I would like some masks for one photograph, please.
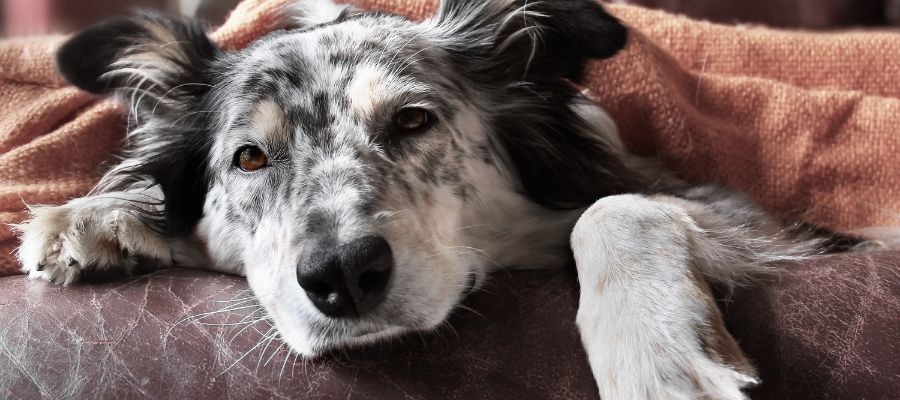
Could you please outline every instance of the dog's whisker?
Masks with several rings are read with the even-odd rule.
[[[214,303],[225,304],[229,304],[242,303],[248,301],[255,301],[257,300],[255,296],[248,296],[250,297],[245,297],[226,300],[217,300],[213,301]]]
[[[280,368],[278,376],[278,381],[281,382],[282,378],[283,378],[286,366],[287,365],[289,360],[292,355],[293,351],[291,350],[290,346],[287,346],[287,351],[284,357],[281,368]]]
[[[452,333],[456,338],[460,338],[460,335],[458,331],[449,321],[444,321],[439,325],[439,329],[436,330],[436,332],[448,331]]]
[[[267,318],[260,318],[256,319],[247,321],[242,321],[231,323],[215,323],[197,322],[200,324],[208,326],[218,326],[222,327],[231,326],[242,326],[246,324],[252,324],[260,322],[265,320]]]
[[[269,328],[269,330],[265,332],[259,342],[265,342],[265,344],[261,350],[260,356],[257,362],[257,373],[260,366],[260,364],[266,355],[266,351],[273,341],[278,338],[279,334],[275,326]]]
[[[256,344],[252,348],[248,350],[218,375],[221,376],[228,372],[232,368],[237,365],[252,352],[258,348],[263,345],[263,344],[271,333],[275,328],[273,325],[267,332]]]
[[[194,320],[220,314],[224,314],[238,310],[249,309],[257,309],[261,307],[261,306],[257,304],[243,305],[240,304],[232,306],[226,307],[221,309],[197,314],[184,318],[184,320]]]
[[[202,321],[202,319],[218,315],[224,315],[233,311],[251,308],[256,308],[250,315],[260,310],[262,307],[256,304],[244,305],[246,303],[241,303],[228,306],[221,309],[196,314],[187,316],[180,319],[171,325],[168,329],[166,335],[167,336],[177,327],[186,322],[190,322],[201,325],[212,326],[217,325],[217,323],[207,323]],[[249,300],[255,301],[253,298]]]
[[[497,262],[486,252],[480,249],[474,247],[466,246],[448,246],[443,249],[437,250],[440,252],[450,251],[456,249],[463,249],[468,251],[459,252],[454,254],[454,256],[467,255],[472,255],[490,263],[498,268],[502,268],[502,265]],[[445,255],[447,253],[441,253]],[[432,256],[437,256],[433,254]]]
[[[227,300],[218,300],[213,302],[224,305],[224,309],[229,309],[230,307],[234,307],[239,306],[248,305],[248,303],[256,303],[257,299],[254,297],[245,297],[243,298]]]
[[[196,82],[190,82],[174,86],[162,94],[157,100],[154,106],[150,112],[151,115],[155,114],[158,107],[172,92],[183,87],[188,86],[201,86],[213,88],[220,84],[213,85],[204,83]]]
[[[280,349],[280,346],[273,351],[272,355],[267,358],[265,362],[261,361],[266,357],[266,352],[270,345],[276,340],[281,341],[283,346],[284,342],[281,340],[276,328],[276,330],[273,333],[267,340],[266,344],[261,351],[260,357],[258,358],[256,368],[257,374],[260,367],[268,365],[268,363],[277,353],[278,349]]]
[[[241,334],[249,329],[255,329],[256,333],[264,335],[262,332],[257,329],[259,323],[254,323],[252,324],[248,324],[236,332],[227,343],[229,347],[236,338],[240,336]],[[259,322],[270,322],[267,318]],[[270,330],[275,328],[270,324]]]
[[[183,115],[173,121],[169,127],[169,128],[173,128],[177,125],[182,121],[188,118],[198,114],[213,114],[222,113],[222,111],[217,111],[205,110],[203,111],[194,111]]]
[[[269,362],[270,362],[274,359],[276,355],[281,354],[281,350],[288,344],[282,339],[277,339],[281,342],[279,345],[273,352],[269,357],[263,364],[263,367],[268,366]]]
[[[472,313],[481,318],[485,320],[489,320],[489,318],[488,318],[479,312],[461,303],[460,303],[455,306],[455,307]]]

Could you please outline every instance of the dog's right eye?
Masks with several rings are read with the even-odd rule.
[[[255,146],[244,146],[239,149],[235,155],[234,160],[235,165],[245,172],[250,172],[258,170],[267,166],[268,164],[268,158],[264,152],[259,148]]]
[[[434,119],[433,115],[428,111],[422,108],[414,107],[409,107],[400,110],[394,117],[394,126],[397,131],[408,134],[421,132],[433,124]]]

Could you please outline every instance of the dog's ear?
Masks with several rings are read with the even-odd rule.
[[[627,30],[617,19],[606,12],[596,0],[442,0],[436,17],[430,21],[436,28],[438,38],[450,49],[459,51],[481,64],[483,72],[524,80],[560,77],[575,81],[579,81],[585,61],[590,58],[609,58],[623,48],[627,40]]]
[[[91,27],[73,36],[58,50],[56,60],[59,71],[66,80],[84,90],[97,94],[108,94],[118,91],[130,94],[136,91],[169,101],[186,101],[207,90],[209,82],[208,71],[209,64],[215,59],[218,50],[205,33],[202,25],[194,21],[171,18],[156,14],[145,13],[130,17],[119,17],[107,20]]]
[[[103,191],[129,190],[131,185],[150,179],[161,187],[165,205],[163,215],[145,214],[148,222],[173,235],[180,235],[189,231],[201,216],[207,188],[206,171],[211,111],[207,110],[206,99],[214,83],[212,76],[219,50],[206,35],[202,25],[197,22],[145,13],[130,17],[119,17],[102,22],[72,37],[57,52],[58,71],[70,82],[80,88],[99,95],[118,94],[123,101],[130,103],[130,129],[122,161],[110,170],[98,186]]]
[[[569,106],[580,97],[572,82],[579,82],[587,59],[612,57],[627,42],[627,29],[616,19],[607,13],[596,0],[443,0],[436,17],[424,23],[430,38],[452,55],[449,59],[457,61],[456,67],[488,93],[486,107],[490,108],[491,132],[517,173],[527,196],[547,208],[570,209],[584,207],[605,196],[638,190],[643,187],[643,178],[626,168],[613,145],[602,140],[602,135]]]

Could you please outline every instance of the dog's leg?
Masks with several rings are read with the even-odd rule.
[[[32,218],[15,228],[20,231],[22,243],[18,251],[23,270],[31,277],[66,284],[74,282],[87,270],[106,270],[119,269],[129,273],[140,262],[168,266],[174,265],[177,259],[189,259],[195,255],[187,254],[190,246],[186,246],[183,240],[168,238],[146,219],[157,216],[162,207],[161,200],[162,194],[156,186],[142,189],[94,194],[73,200],[61,206],[42,206],[30,208]]]
[[[723,325],[722,318],[691,251],[703,233],[688,213],[674,198],[622,195],[601,199],[585,212],[574,228],[572,242],[581,290],[577,322],[601,396],[604,400],[635,399],[745,399],[741,389],[756,383],[755,372]]]

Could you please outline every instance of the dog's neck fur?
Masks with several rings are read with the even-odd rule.
[[[525,195],[521,186],[513,186],[503,190],[487,192],[489,199],[485,198],[479,204],[492,205],[474,214],[473,219],[463,226],[472,226],[471,239],[467,246],[481,246],[481,250],[491,257],[492,264],[530,269],[561,266],[571,260],[571,250],[569,246],[569,236],[576,222],[587,207],[565,210],[549,209],[539,205]],[[569,106],[586,122],[584,135],[594,137],[606,145],[612,154],[620,159],[631,175],[639,177],[646,185],[641,189],[646,192],[673,193],[685,185],[655,160],[638,156],[628,151],[620,138],[616,124],[604,110],[585,99],[579,98]],[[503,186],[508,181],[497,185]]]

